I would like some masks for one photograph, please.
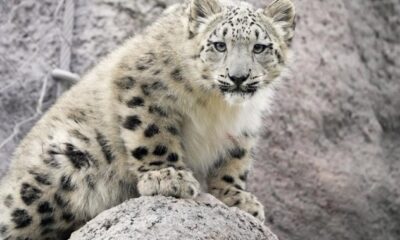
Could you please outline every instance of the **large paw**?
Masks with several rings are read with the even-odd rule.
[[[263,206],[254,195],[250,193],[245,191],[232,188],[228,188],[230,189],[225,190],[223,196],[220,197],[220,200],[226,204],[228,206],[233,207],[237,207],[240,209],[245,211],[254,216],[263,222],[264,222],[265,218],[264,208]]]
[[[152,171],[147,172],[139,177],[138,185],[138,189],[139,193],[143,196],[151,196],[156,195],[171,196],[179,198],[193,198],[197,196],[200,190],[200,185],[191,172],[186,170],[177,170],[171,167],[163,169]]]

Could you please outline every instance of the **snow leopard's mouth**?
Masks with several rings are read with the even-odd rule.
[[[228,83],[223,81],[219,81],[219,89],[220,89],[222,93],[227,93],[244,95],[245,94],[254,94],[257,90],[259,86],[259,82],[254,82],[247,84],[243,84],[238,86],[236,85],[232,85]]]

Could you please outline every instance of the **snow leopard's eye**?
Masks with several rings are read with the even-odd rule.
[[[259,44],[255,44],[253,50],[254,53],[256,54],[260,54],[265,51],[265,49],[273,47],[272,46],[272,44],[267,45]]]
[[[225,43],[223,42],[215,42],[214,45],[215,49],[219,52],[225,52],[227,48]]]

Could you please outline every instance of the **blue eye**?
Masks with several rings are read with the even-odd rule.
[[[214,48],[219,52],[225,52],[227,48],[225,43],[223,42],[215,42],[214,44]]]
[[[256,54],[260,54],[265,51],[265,49],[272,47],[273,46],[269,46],[261,44],[255,44],[253,50],[254,53]]]

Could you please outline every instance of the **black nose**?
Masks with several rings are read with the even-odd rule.
[[[247,76],[232,76],[228,75],[231,81],[235,83],[236,86],[239,86],[248,79],[250,74],[245,75]]]

